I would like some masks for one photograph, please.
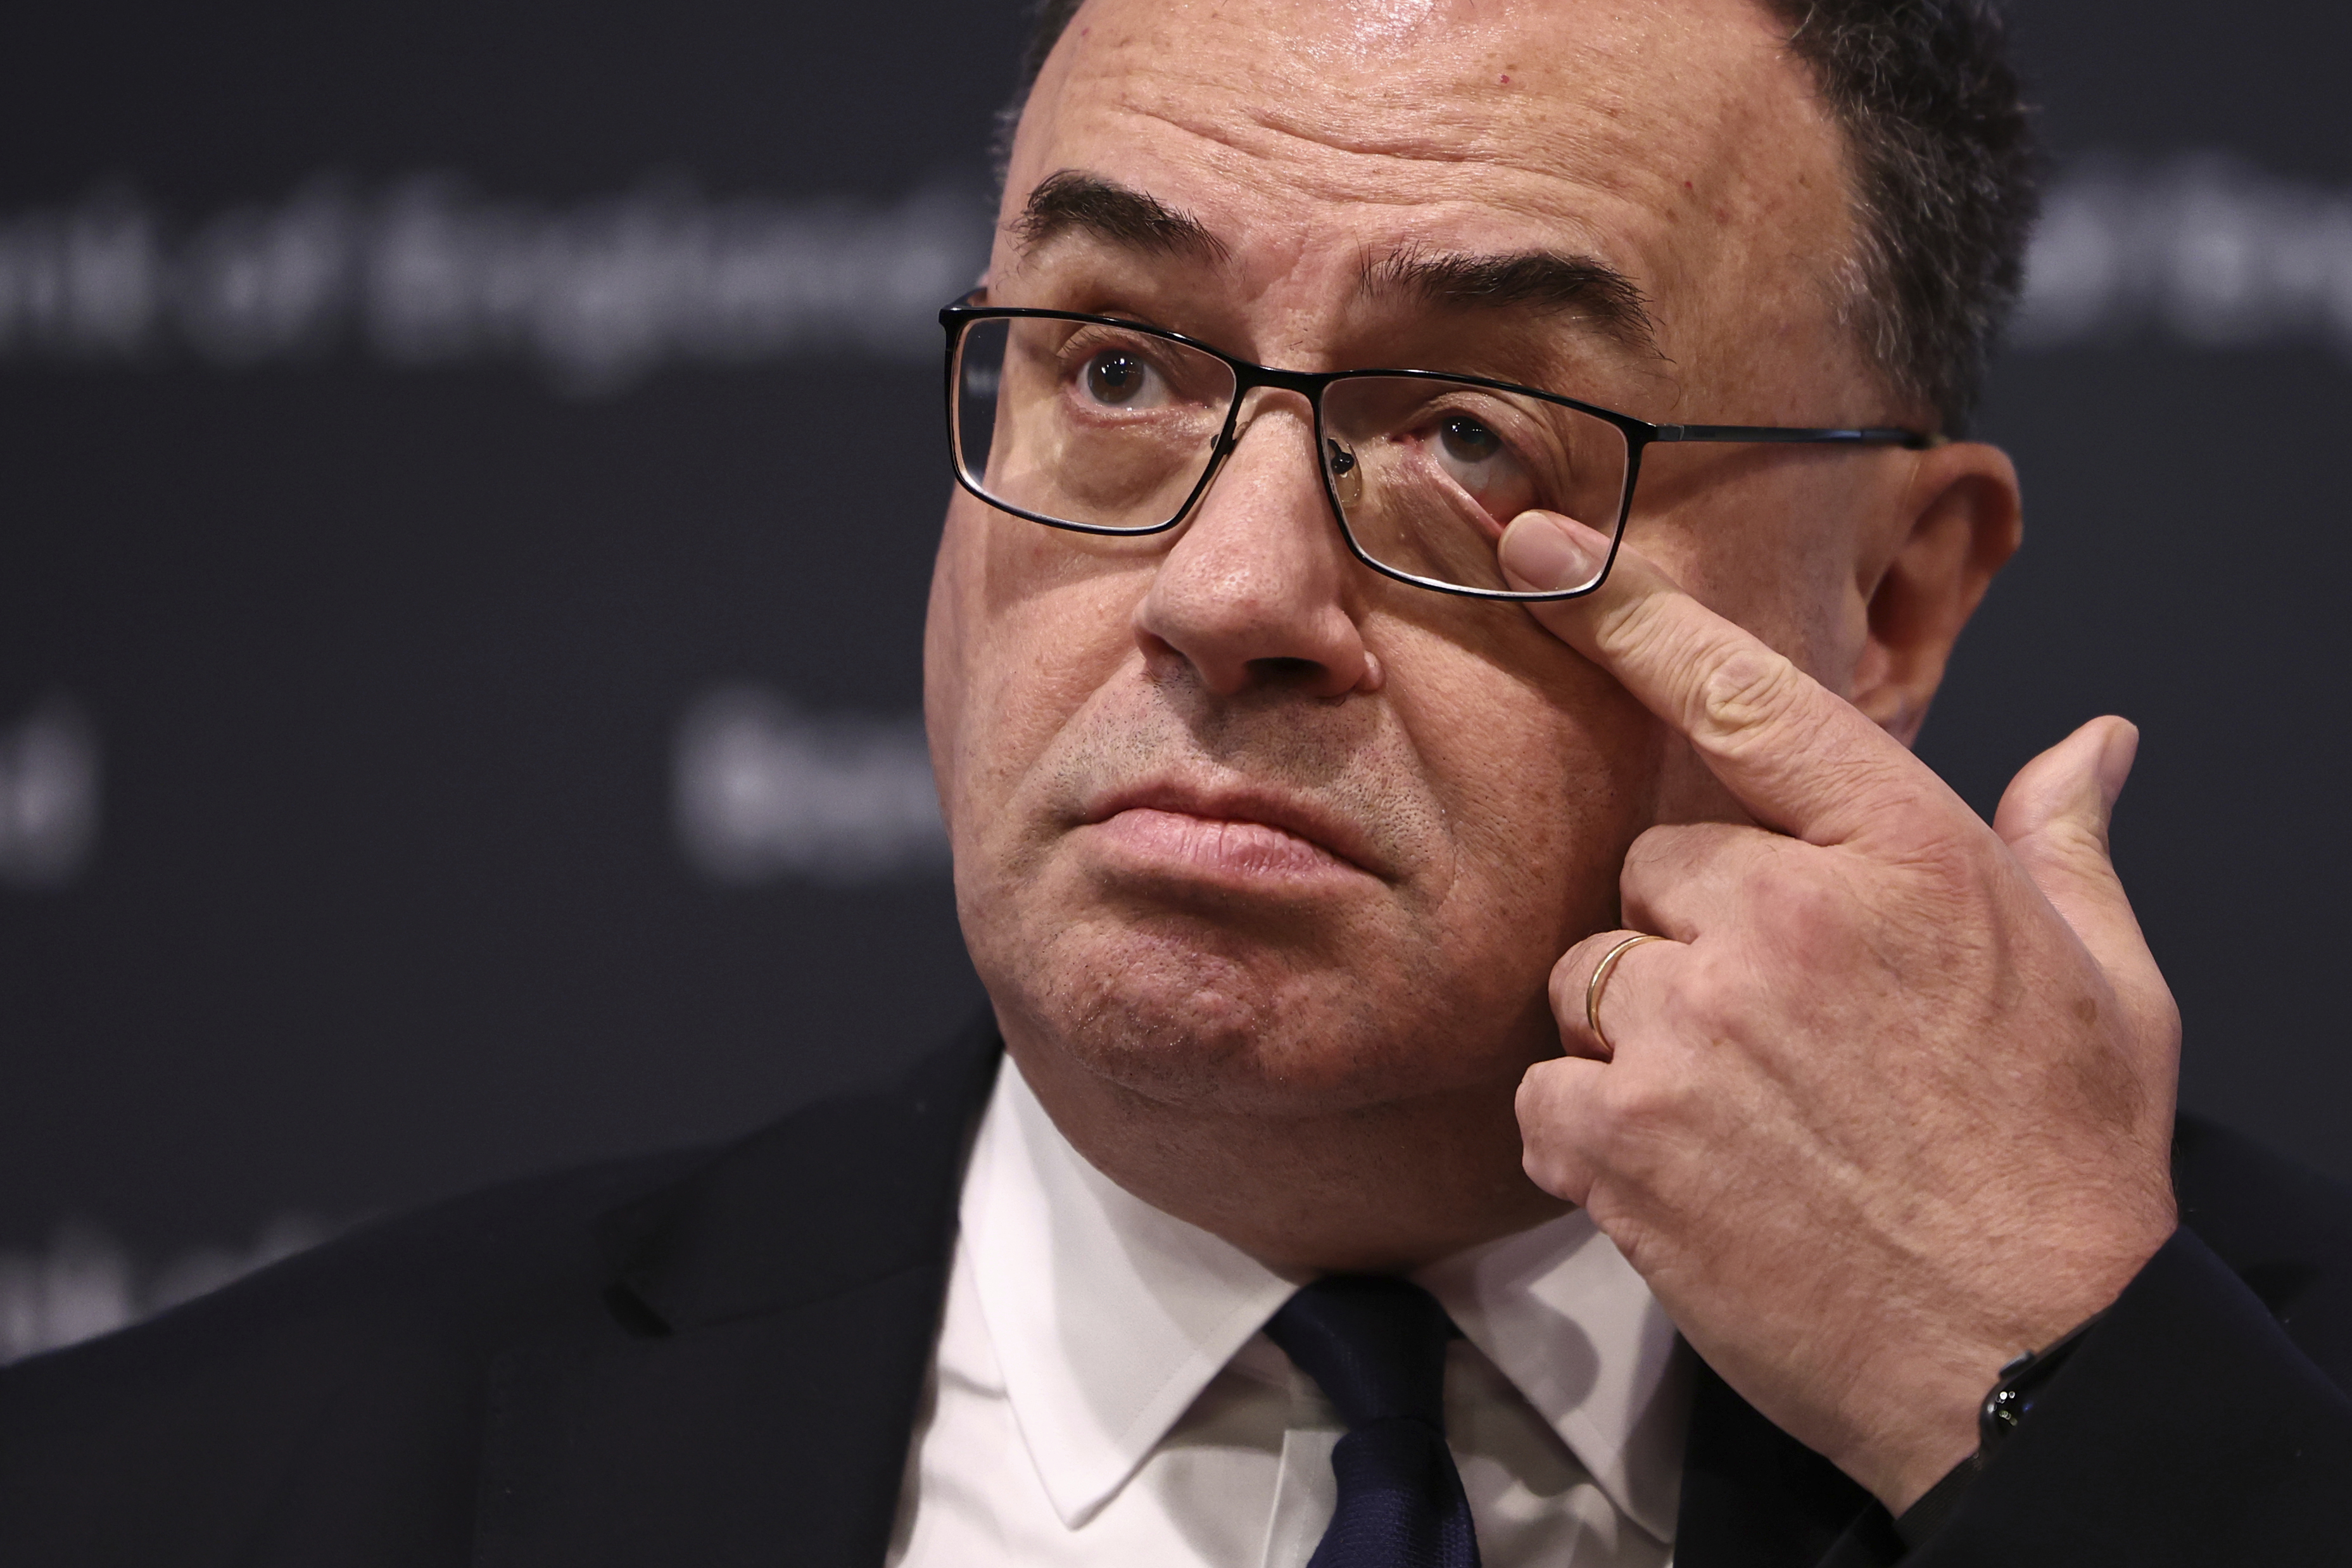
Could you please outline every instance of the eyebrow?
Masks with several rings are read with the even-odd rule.
[[[1360,286],[1366,293],[1402,292],[1442,309],[1464,311],[1527,311],[1581,317],[1620,344],[1661,358],[1646,295],[1626,275],[1595,257],[1538,249],[1490,256],[1408,248],[1366,263]],[[1229,247],[1196,218],[1146,193],[1082,170],[1065,169],[1048,176],[1035,186],[1011,227],[1024,249],[1032,250],[1065,235],[1082,234],[1139,254],[1218,264],[1230,258]]]
[[[1646,295],[1626,275],[1596,258],[1539,249],[1500,255],[1441,253],[1408,248],[1366,265],[1362,285],[1367,292],[1400,291],[1446,310],[1475,311],[1528,310],[1582,317],[1627,347],[1650,355],[1660,355]]]
[[[1197,219],[1145,193],[1079,170],[1064,170],[1048,176],[1034,188],[1012,227],[1024,248],[1033,249],[1066,234],[1083,233],[1122,248],[1147,254],[1218,264],[1229,257],[1229,247]]]

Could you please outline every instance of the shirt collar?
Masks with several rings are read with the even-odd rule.
[[[1146,1205],[1098,1172],[1060,1134],[1009,1058],[981,1123],[960,1215],[980,1304],[1015,1420],[1049,1500],[1066,1526],[1081,1527],[1122,1487],[1209,1384],[1304,1280],[1281,1276],[1218,1237]],[[1653,1537],[1671,1542],[1680,1479],[1680,1442],[1687,1399],[1675,1332],[1646,1286],[1581,1210],[1444,1261],[1414,1277],[1444,1303],[1466,1338],[1496,1364],[1555,1430],[1616,1506]]]
[[[1207,1385],[1301,1283],[1277,1275],[1228,1242],[1141,1202],[1097,1171],[1062,1137],[1008,1057],[976,1140],[961,1215],[980,1303],[1017,1425],[1053,1506],[1066,1525],[1078,1528],[1118,1491]]]
[[[1618,1509],[1661,1542],[1673,1541],[1689,1404],[1690,1360],[1671,1321],[1644,1281],[1583,1209],[1448,1258],[1413,1276],[1443,1303],[1465,1337],[1496,1365],[1561,1438]]]

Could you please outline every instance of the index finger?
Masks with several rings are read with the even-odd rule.
[[[1576,600],[1530,602],[1526,607],[1550,631],[1609,672],[1650,710],[1688,740],[1705,764],[1759,823],[1816,844],[1844,843],[1879,831],[1917,808],[1924,790],[1968,811],[1936,774],[1890,735],[1756,636],[1692,599],[1654,565],[1621,544],[1603,586]],[[1498,545],[1502,566],[1515,586],[1531,590],[1588,581],[1610,548],[1607,536],[1558,514],[1530,511],[1515,518]]]

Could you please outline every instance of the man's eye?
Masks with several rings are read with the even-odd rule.
[[[1456,415],[1441,421],[1439,435],[1441,443],[1447,456],[1456,463],[1474,466],[1483,464],[1502,453],[1501,439],[1487,426],[1468,416]]]
[[[1492,518],[1505,521],[1537,501],[1533,479],[1510,446],[1489,424],[1465,412],[1442,412],[1424,428],[1425,449],[1435,467]]]
[[[1135,355],[1124,350],[1106,350],[1094,354],[1085,365],[1084,377],[1088,393],[1097,403],[1113,406],[1128,406],[1139,400],[1148,388],[1150,374],[1149,366]]]

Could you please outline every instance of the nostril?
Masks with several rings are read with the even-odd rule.
[[[1269,657],[1249,660],[1249,668],[1262,680],[1270,684],[1301,684],[1319,679],[1325,674],[1325,667],[1318,661],[1296,657]]]

